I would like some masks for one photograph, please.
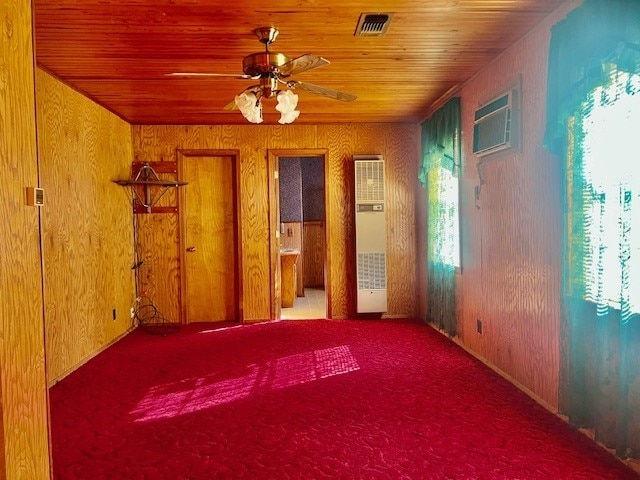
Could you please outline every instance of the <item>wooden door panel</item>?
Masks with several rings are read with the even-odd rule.
[[[304,222],[304,240],[304,285],[307,287],[324,287],[324,262],[325,240],[325,230],[323,222]]]
[[[207,321],[230,321],[237,320],[237,295],[236,282],[237,249],[234,235],[236,224],[234,205],[234,188],[233,161],[232,157],[186,157],[185,162],[185,180],[189,183],[185,192],[185,255],[186,295],[185,302],[187,323]]]

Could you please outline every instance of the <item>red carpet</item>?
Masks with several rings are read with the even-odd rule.
[[[137,330],[50,389],[54,473],[57,479],[353,479],[605,479],[618,480],[638,478],[632,471],[435,331],[423,324],[400,321],[288,321],[215,330],[212,325],[192,325],[164,338]]]

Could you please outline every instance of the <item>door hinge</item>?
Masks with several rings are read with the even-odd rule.
[[[274,179],[279,179],[279,173],[276,169],[274,172]]]

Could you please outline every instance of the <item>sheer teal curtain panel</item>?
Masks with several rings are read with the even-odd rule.
[[[613,62],[621,72],[636,72],[640,61],[640,0],[585,0],[582,6],[569,13],[566,18],[553,27],[549,51],[547,89],[547,113],[545,139],[545,146],[554,153],[562,156],[565,145],[568,120],[594,88],[606,84],[609,80],[606,66]]]
[[[428,269],[427,288],[428,321],[445,331],[452,337],[456,334],[455,270],[459,265],[459,225],[458,210],[459,198],[458,187],[461,164],[460,147],[460,98],[453,98],[422,125],[422,163],[419,174],[420,181],[427,190],[427,258]]]
[[[569,122],[567,174],[567,233],[565,241],[565,314],[568,325],[569,347],[565,360],[569,368],[564,389],[566,393],[564,408],[574,426],[594,429],[597,440],[616,451],[621,457],[638,457],[640,450],[640,170],[640,138],[636,132],[640,121],[640,75],[632,75],[611,70],[611,76],[606,87],[597,87],[588,97]]]
[[[454,97],[422,124],[422,154],[423,158],[419,174],[419,178],[423,186],[427,186],[427,174],[430,166],[439,162],[455,176],[459,176],[461,166],[459,154],[460,150],[460,140],[459,136],[461,117],[460,97]]]
[[[549,58],[546,146],[564,160],[565,187],[563,253],[563,325],[560,409],[574,426],[593,430],[596,440],[613,449],[621,458],[640,458],[640,0],[585,0],[584,4],[573,11],[552,29]]]

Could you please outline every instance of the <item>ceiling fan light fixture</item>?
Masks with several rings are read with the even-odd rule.
[[[274,42],[278,35],[278,29],[272,26],[258,28],[253,31],[265,48],[263,52],[252,53],[243,58],[243,75],[236,75],[216,73],[176,72],[167,76],[211,77],[233,76],[237,78],[259,80],[259,84],[250,86],[223,107],[225,111],[239,109],[246,120],[253,123],[262,123],[262,100],[277,97],[277,103],[276,110],[281,113],[279,124],[288,124],[293,122],[299,117],[300,113],[296,108],[298,101],[298,96],[291,91],[278,89],[283,84],[289,89],[299,88],[308,92],[344,102],[350,102],[356,99],[355,95],[295,80],[290,80],[291,76],[327,65],[329,61],[323,57],[307,53],[292,59],[281,53],[271,52],[269,46]],[[367,29],[372,29],[379,24],[387,24],[391,14],[367,14]]]
[[[294,122],[299,116],[300,115],[300,111],[294,110],[293,111],[287,112],[282,112],[281,115],[280,120],[279,118],[278,123],[283,124],[290,124]]]
[[[281,112],[293,110],[297,105],[299,98],[299,96],[290,90],[283,90],[278,92],[277,99],[278,104],[275,109]]]
[[[235,96],[235,101],[236,105],[243,115],[249,122],[258,124],[263,122],[262,113],[262,105],[260,101],[253,92],[244,92]]]
[[[293,93],[290,89],[278,92],[277,97],[277,104],[275,109],[281,113],[281,118],[277,121],[281,124],[289,124],[296,120],[300,116],[300,111],[295,110],[298,103],[298,95]]]

